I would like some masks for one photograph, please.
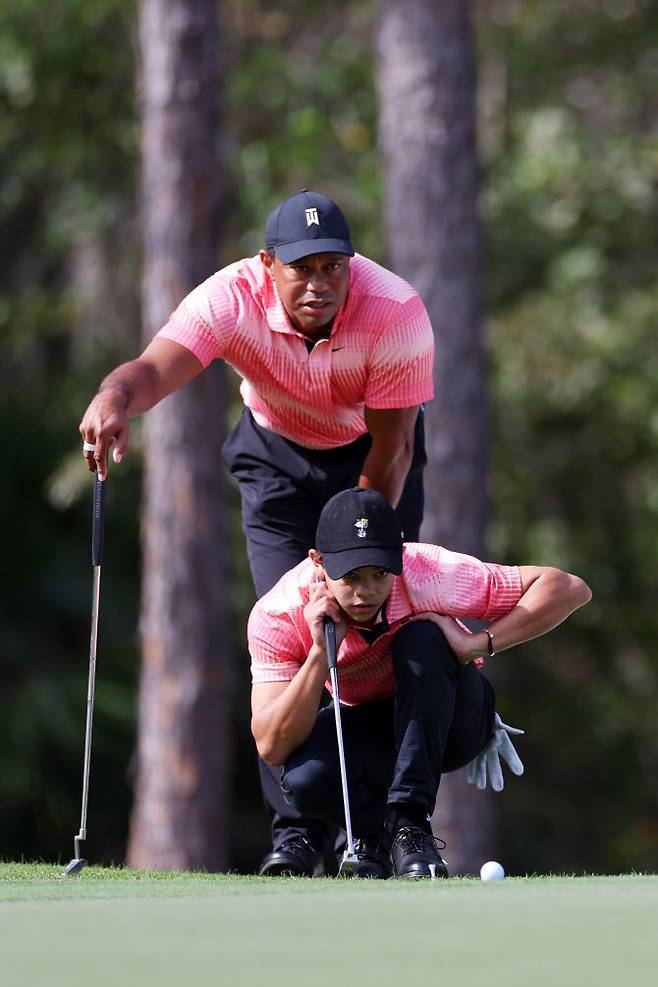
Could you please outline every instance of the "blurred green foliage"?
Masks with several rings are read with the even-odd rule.
[[[527,646],[502,668],[501,702],[529,729],[523,744],[528,771],[522,785],[509,785],[503,812],[509,864],[518,868],[585,870],[658,867],[658,792],[651,780],[658,764],[658,677],[655,564],[658,535],[656,487],[658,363],[654,335],[658,320],[657,241],[658,116],[655,99],[658,76],[658,15],[649,2],[620,4],[494,4],[493,21],[482,37],[483,60],[506,57],[506,90],[497,103],[505,124],[491,125],[483,205],[488,247],[488,333],[495,415],[491,485],[494,516],[491,534],[493,556],[561,566],[582,575],[594,589],[593,602],[553,635]]]
[[[658,865],[658,742],[655,578],[658,502],[656,473],[658,364],[653,334],[658,315],[656,181],[658,173],[658,10],[646,0],[538,4],[493,0],[478,5],[483,213],[487,243],[487,336],[493,392],[490,557],[560,566],[581,574],[593,588],[595,600],[553,635],[495,660],[500,709],[506,719],[528,729],[520,747],[528,771],[500,797],[502,856],[511,871],[655,869]],[[138,139],[134,89],[134,2],[119,0],[5,0],[0,11],[0,416],[5,450],[0,496],[4,551],[1,584],[0,853],[7,858],[69,856],[70,839],[78,825],[91,587],[89,552],[91,483],[79,460],[77,422],[101,375],[139,348],[139,233],[135,217]],[[218,264],[259,249],[264,215],[284,194],[309,185],[337,198],[351,219],[358,250],[384,261],[372,46],[375,5],[227,0],[223,5],[225,138],[221,150],[232,188]],[[139,429],[130,456],[110,477],[90,815],[90,852],[95,859],[121,860],[127,825],[138,655]],[[250,869],[264,850],[267,832],[248,729],[248,665],[242,627],[253,597],[234,497],[235,643],[242,672],[236,710],[235,867]]]
[[[376,96],[373,83],[373,3],[360,1],[338,6],[325,0],[309,5],[296,0],[274,6],[264,0],[242,0],[224,4],[228,60],[226,94],[229,132],[237,142],[234,155],[234,171],[239,193],[239,207],[233,215],[234,233],[231,256],[253,254],[261,247],[264,218],[283,196],[305,187],[315,187],[337,200],[349,216],[359,252],[381,257],[380,183],[376,125]]]

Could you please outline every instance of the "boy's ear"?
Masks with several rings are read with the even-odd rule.
[[[322,561],[322,556],[314,549],[310,549],[308,555],[314,565],[314,576],[316,580],[320,579],[324,580],[325,576]]]

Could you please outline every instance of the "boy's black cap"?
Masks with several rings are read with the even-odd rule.
[[[279,204],[267,218],[265,229],[266,248],[274,250],[281,261],[286,264],[293,263],[303,257],[311,254],[327,252],[355,255],[347,222],[339,207],[331,200],[320,194],[307,189],[303,189]]]
[[[356,487],[338,493],[328,501],[321,513],[316,533],[315,548],[322,556],[323,565],[330,578],[339,579],[351,570],[366,566],[374,566],[384,568],[398,576],[403,571],[402,552],[403,535],[394,509],[380,493],[374,490]]]

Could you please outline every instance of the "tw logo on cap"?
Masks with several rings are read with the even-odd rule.
[[[364,517],[357,519],[354,525],[357,531],[357,537],[361,538],[365,538],[366,536],[368,525],[368,519]]]
[[[307,227],[314,225],[320,225],[317,208],[306,208],[305,212]]]

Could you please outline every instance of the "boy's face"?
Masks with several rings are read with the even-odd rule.
[[[331,579],[322,567],[321,556],[316,552],[312,551],[311,555],[317,570],[322,572],[322,576],[326,581],[329,590],[347,616],[353,621],[365,624],[374,620],[391,592],[395,576],[386,569],[370,566],[360,567],[349,572],[338,580]]]

